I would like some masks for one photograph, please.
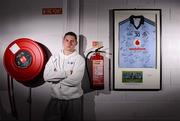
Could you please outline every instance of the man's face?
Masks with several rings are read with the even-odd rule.
[[[74,51],[75,47],[77,44],[77,42],[74,36],[68,35],[67,34],[64,38],[63,42],[64,46],[64,50],[72,52]]]

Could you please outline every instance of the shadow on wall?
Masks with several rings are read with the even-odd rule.
[[[95,116],[95,100],[94,102],[95,97],[95,93],[92,91],[95,91],[94,90],[90,88],[90,77],[89,79],[87,68],[85,68],[84,76],[82,82],[82,88],[84,92],[84,94],[85,94],[89,93],[88,96],[84,96],[83,101],[83,120],[86,121],[94,120],[96,119]],[[80,35],[79,38],[79,51],[80,55],[84,57],[85,58],[86,58],[84,54],[85,51],[87,47],[87,39],[84,35]],[[91,93],[89,92],[93,92],[92,93]],[[86,66],[88,66],[87,64]],[[89,59],[88,60],[89,62]]]
[[[86,50],[87,46],[87,39],[84,35],[80,35],[79,38],[79,51],[80,55],[84,57],[86,61],[87,61],[85,70],[84,75],[82,82],[82,87],[85,95],[84,96],[84,103],[83,101],[84,107],[83,106],[84,112],[83,110],[84,114],[84,121],[91,121],[96,120],[95,111],[95,96],[97,96],[102,93],[105,94],[110,94],[110,89],[111,89],[110,85],[110,81],[109,80],[104,78],[104,89],[98,90],[92,89],[91,86],[90,82],[91,76],[90,78],[88,72],[91,73],[91,67],[90,60],[86,58],[84,54]],[[103,54],[104,60],[104,65],[108,64],[105,62],[110,62],[110,58],[109,60],[105,55],[106,54]],[[104,69],[106,69],[105,67]],[[110,78],[110,75],[109,76]]]
[[[82,82],[82,87],[85,94],[93,91],[94,90],[90,88],[90,80],[88,76],[87,68],[85,68],[84,76]],[[81,56],[85,58],[85,57],[84,53],[87,47],[87,39],[84,35],[80,35],[79,38],[79,52]]]

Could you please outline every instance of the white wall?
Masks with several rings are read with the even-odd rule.
[[[180,47],[180,33],[179,35],[180,18],[179,14],[180,10],[180,1],[176,0],[85,0],[80,2],[83,6],[83,11],[81,15],[80,32],[86,37],[88,46],[86,47],[91,48],[91,40],[96,40],[103,41],[105,48],[110,48],[112,41],[110,33],[109,20],[109,9],[132,9],[136,8],[143,9],[162,9],[162,90],[158,91],[109,91],[109,66],[107,61],[105,65],[105,76],[106,86],[105,90],[101,91],[96,91],[86,94],[85,99],[85,117],[92,119],[94,113],[96,120],[112,120],[120,120],[124,121],[129,120],[146,121],[144,120],[160,121],[162,120],[171,121],[180,119],[179,112],[180,114],[180,80],[179,82],[180,74],[180,66],[179,64],[180,60],[180,56],[177,55],[180,53],[179,45]],[[92,111],[88,111],[89,108]],[[112,77],[111,80],[112,83]]]

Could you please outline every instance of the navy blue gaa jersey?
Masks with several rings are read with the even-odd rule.
[[[155,68],[156,66],[156,27],[155,22],[152,21],[148,19],[143,16],[135,16],[133,15],[131,16],[125,20],[121,21],[119,24],[119,35],[118,39],[119,43],[118,50],[119,50],[118,55],[118,66],[121,68]]]

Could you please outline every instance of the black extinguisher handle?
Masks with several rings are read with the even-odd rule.
[[[96,52],[99,52],[100,49],[104,47],[105,46],[102,46],[98,48],[94,51]]]

